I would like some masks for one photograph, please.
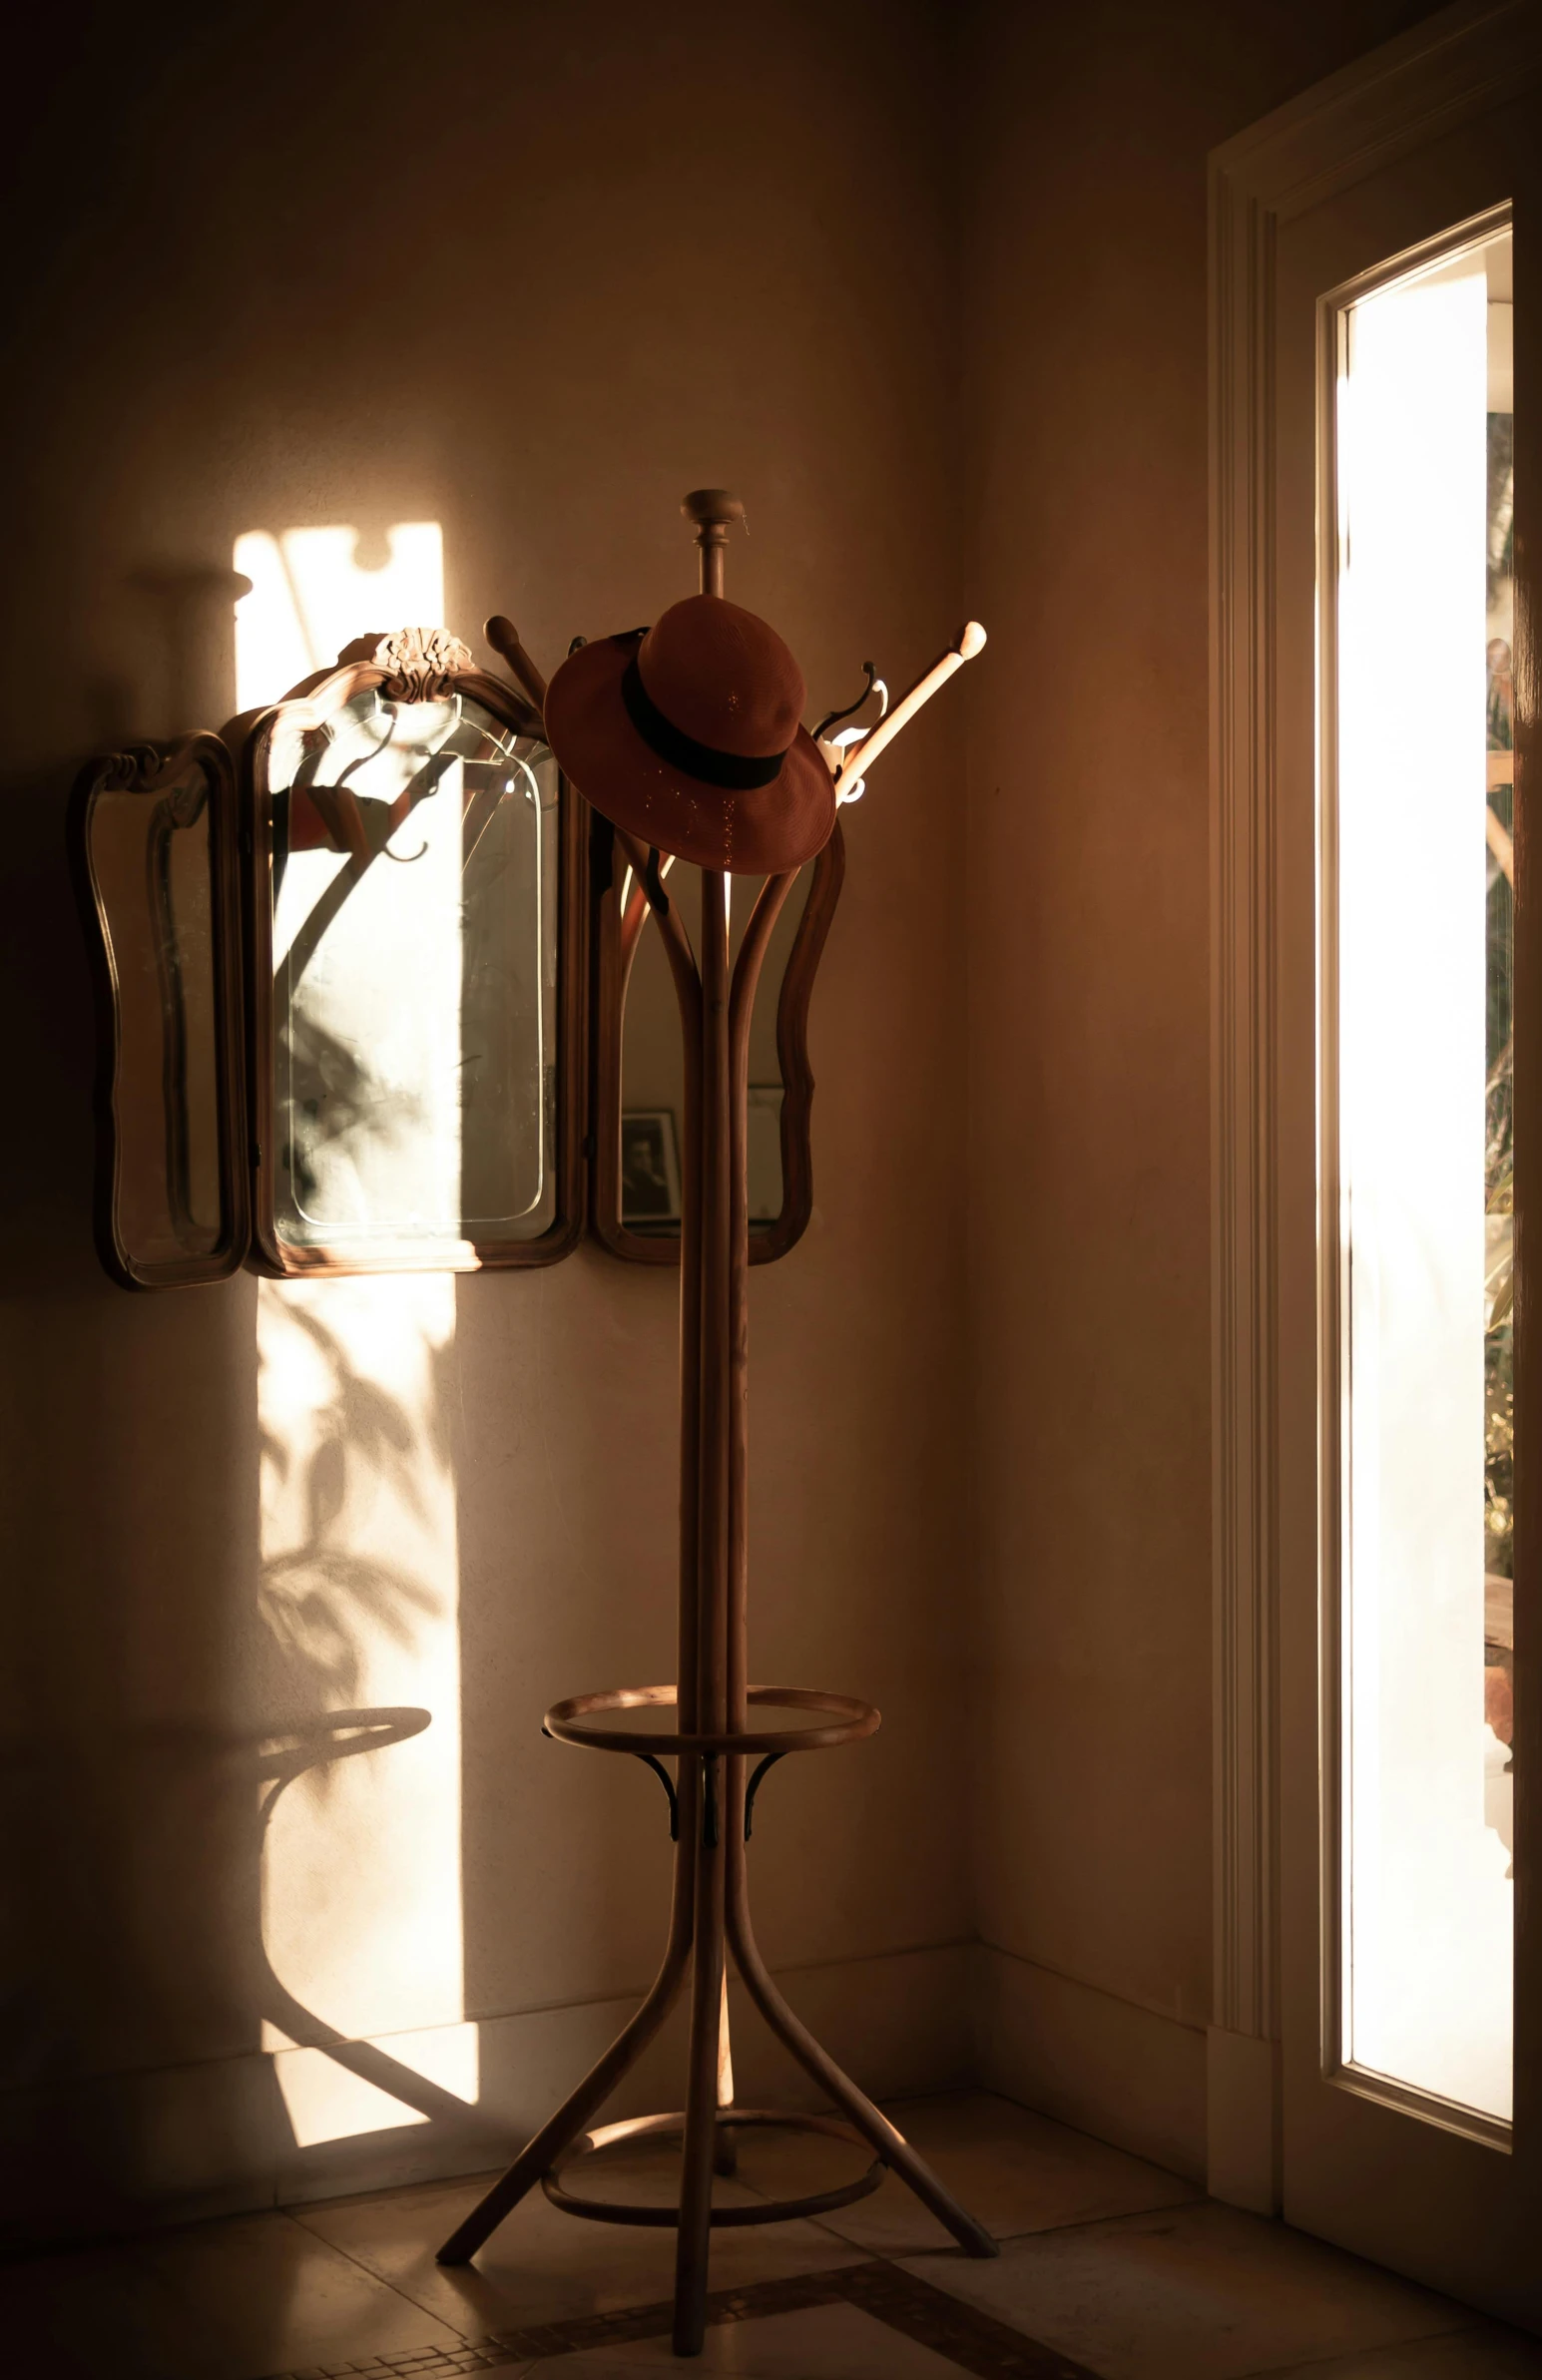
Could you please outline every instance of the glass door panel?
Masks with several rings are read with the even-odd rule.
[[[1334,442],[1338,549],[1335,594],[1336,803],[1332,811],[1336,989],[1327,1146],[1337,1154],[1340,1544],[1337,1722],[1338,1877],[1337,2036],[1327,2062],[1503,2127],[1512,2115],[1513,2021],[1513,447],[1509,230],[1371,288],[1338,310]]]

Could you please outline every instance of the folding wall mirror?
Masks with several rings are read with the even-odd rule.
[[[684,1065],[677,998],[645,889],[617,852],[607,826],[595,822],[595,994],[596,1044],[592,1220],[596,1234],[615,1254],[639,1263],[678,1264],[680,1235],[680,1133],[684,1107]],[[812,981],[839,893],[845,859],[839,823],[828,845],[793,886],[772,934],[752,1023],[749,1074],[749,1186],[751,1262],[772,1261],[793,1246],[807,1225],[812,1199],[810,1129],[813,1082],[805,1043]],[[700,948],[700,873],[690,867],[666,874],[671,897],[680,899],[693,946]],[[735,957],[763,879],[737,875],[732,881],[731,957]]]
[[[246,1260],[273,1275],[543,1264],[570,1253],[584,1227],[586,1163],[591,1228],[614,1254],[646,1264],[679,1262],[683,1059],[676,999],[645,889],[616,857],[612,832],[561,779],[531,696],[474,666],[470,649],[438,630],[364,639],[257,719],[245,741],[239,794],[227,745],[208,733],[94,762],[77,789],[74,847],[98,974],[101,1033],[98,1234],[105,1263],[126,1286],[155,1287],[222,1279]],[[751,1260],[771,1261],[797,1242],[812,1211],[808,1001],[845,865],[840,828],[792,889],[768,952],[749,1056]],[[760,880],[734,878],[731,947],[736,954]],[[697,942],[700,877],[688,868],[675,891]]]
[[[570,1250],[581,1227],[582,805],[561,780],[534,709],[513,687],[474,668],[469,649],[439,632],[408,631],[348,650],[339,666],[258,720],[246,747],[252,842],[248,895],[255,1260],[273,1273],[499,1266],[553,1261]]]
[[[96,970],[99,1017],[97,1235],[104,1264],[121,1283],[136,1288],[214,1281],[237,1269],[246,1251],[248,1231],[242,1097],[234,776],[227,746],[214,735],[197,734],[170,745],[147,745],[91,763],[77,783],[71,842]]]

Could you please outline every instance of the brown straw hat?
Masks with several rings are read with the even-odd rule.
[[[665,853],[723,872],[773,873],[797,867],[820,851],[832,829],[836,809],[832,779],[814,741],[799,722],[805,697],[803,676],[787,647],[762,619],[720,597],[699,594],[673,605],[651,629],[595,641],[572,654],[553,677],[544,707],[548,740],[564,772],[589,802],[614,824]]]

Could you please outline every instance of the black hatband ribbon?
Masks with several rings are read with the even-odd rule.
[[[628,663],[621,684],[622,699],[634,727],[658,757],[692,778],[730,790],[750,790],[768,786],[778,775],[786,755],[784,751],[768,757],[740,755],[702,743],[681,730],[653,704],[641,679],[636,653]]]

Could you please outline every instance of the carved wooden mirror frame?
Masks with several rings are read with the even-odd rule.
[[[680,1233],[647,1234],[631,1230],[622,1219],[622,1138],[625,1013],[633,967],[650,913],[648,892],[617,851],[613,830],[595,815],[592,834],[594,1094],[591,1131],[591,1230],[605,1247],[623,1260],[658,1266],[680,1265]],[[841,888],[846,858],[838,817],[830,839],[811,866],[811,880],[778,992],[776,1042],[782,1092],[779,1123],[782,1190],[781,1208],[770,1225],[753,1225],[748,1236],[751,1263],[770,1263],[787,1252],[803,1234],[812,1210],[811,1109],[814,1084],[807,1052],[807,1022],[813,982]]]
[[[231,754],[221,737],[201,731],[168,743],[148,743],[90,761],[77,780],[70,817],[70,853],[90,956],[97,1014],[95,1236],[104,1267],[125,1288],[150,1289],[219,1281],[237,1271],[246,1256],[249,1238],[249,1190],[244,1110],[240,915],[237,894],[236,783]],[[209,996],[215,1076],[213,1105],[218,1167],[218,1219],[211,1247],[157,1261],[136,1252],[124,1212],[124,1141],[118,1114],[124,1047],[122,965],[138,958],[154,969],[162,1030],[161,1064],[165,1113],[164,1172],[159,1175],[173,1231],[193,1230],[189,1191],[188,1037],[188,960],[178,942],[172,883],[173,837],[205,819],[209,856]],[[129,795],[147,803],[144,912],[134,918],[138,948],[131,951],[123,914],[115,915],[93,851],[93,823],[100,798]]]
[[[267,765],[279,723],[320,730],[361,694],[380,689],[387,700],[415,704],[457,695],[477,704],[510,733],[545,741],[541,714],[516,688],[476,667],[469,649],[443,632],[407,631],[384,639],[368,638],[345,650],[337,666],[300,686],[257,719],[245,744],[243,770],[248,1062],[253,1202],[252,1259],[258,1270],[277,1277],[382,1270],[509,1268],[551,1264],[571,1253],[583,1230],[587,973],[586,804],[564,778],[559,778],[555,1102],[552,1160],[556,1209],[550,1226],[537,1237],[465,1241],[469,1254],[457,1265],[408,1241],[385,1241],[369,1256],[299,1246],[279,1238],[275,1220],[277,1135],[273,1096],[272,795]]]
[[[254,719],[236,763],[222,738],[205,732],[93,760],[77,782],[71,841],[96,986],[99,1027],[96,1233],[104,1265],[123,1286],[145,1289],[224,1279],[246,1262],[275,1278],[374,1270],[508,1268],[551,1264],[570,1254],[587,1228],[616,1257],[652,1266],[679,1265],[678,1233],[645,1234],[623,1223],[621,1144],[625,1015],[629,982],[650,912],[646,889],[617,858],[613,830],[559,777],[552,1224],[535,1238],[467,1241],[460,1263],[405,1240],[382,1242],[369,1255],[298,1245],[277,1235],[272,927],[272,815],[268,759],[279,723],[321,730],[361,694],[382,688],[388,701],[433,701],[452,691],[476,703],[508,733],[545,741],[540,714],[529,694],[475,666],[469,649],[440,631],[365,638]],[[167,802],[192,768],[204,776],[209,821],[221,1183],[221,1230],[213,1250],[149,1263],[129,1245],[120,1211],[121,1139],[116,1120],[123,1034],[111,918],[90,862],[91,803],[106,790]],[[773,1262],[801,1238],[812,1212],[811,1109],[814,1084],[806,1046],[810,994],[844,876],[844,842],[839,827],[810,869],[806,900],[788,954],[776,1004],[781,1204],[772,1222],[751,1226],[750,1261]],[[177,1163],[168,1140],[167,1200],[175,1215]],[[144,923],[154,942],[153,896]]]

